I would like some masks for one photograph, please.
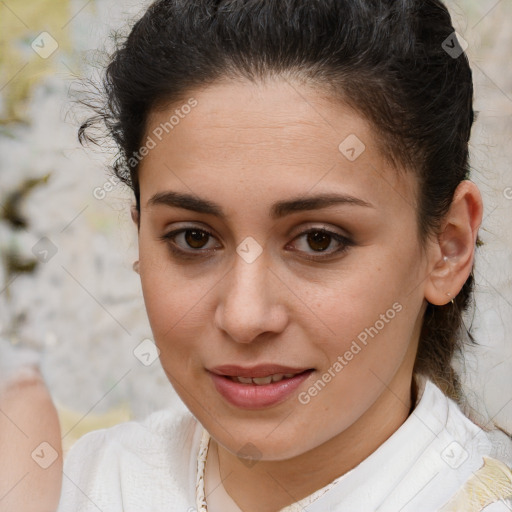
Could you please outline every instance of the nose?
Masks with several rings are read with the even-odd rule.
[[[250,264],[239,256],[235,257],[234,267],[224,278],[219,290],[219,301],[216,309],[215,318],[216,327],[222,330],[232,339],[238,343],[251,343],[266,332],[276,334],[283,331],[287,324],[288,318],[284,302],[280,300],[282,284],[268,265],[266,258],[262,255]]]

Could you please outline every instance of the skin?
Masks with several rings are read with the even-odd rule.
[[[61,490],[62,476],[62,459],[61,433],[57,412],[41,375],[35,367],[32,372],[12,383],[0,392],[0,451],[3,463],[0,468],[0,511],[5,512],[54,512],[58,505]],[[57,457],[48,467],[44,468],[54,457],[56,453]],[[41,443],[48,443],[52,448],[45,445],[39,449]],[[42,464],[36,463],[38,459]]]
[[[381,154],[373,127],[355,111],[306,86],[278,79],[264,83],[220,82],[190,93],[199,103],[142,161],[140,167],[141,213],[132,212],[138,226],[140,274],[145,303],[163,368],[181,398],[212,436],[211,449],[218,449],[220,469],[226,490],[245,512],[272,512],[312,493],[364,460],[399,428],[410,414],[412,372],[426,302],[445,304],[460,291],[471,270],[475,243],[482,216],[482,201],[477,187],[467,180],[459,186],[439,236],[431,238],[425,248],[420,245],[416,220],[417,179],[411,172],[397,172]],[[259,411],[238,409],[218,394],[206,369],[228,363],[247,367],[264,362],[315,369],[308,379],[284,402]],[[397,302],[403,307],[325,387],[305,405],[297,397],[326,373],[364,329],[374,325]],[[270,219],[271,204],[298,196],[332,192],[350,194],[373,206],[343,204],[321,209],[295,212],[278,219]],[[168,191],[190,193],[219,204],[227,218],[148,202],[156,194]],[[314,226],[347,236],[352,242],[343,253],[334,253],[342,245],[332,238],[323,252],[302,233]],[[174,239],[174,246],[188,253],[204,254],[193,259],[180,259],[170,252],[173,241],[160,239],[174,228],[206,229],[214,235],[197,242],[181,233]],[[352,163],[337,148],[352,133],[367,147]],[[235,250],[250,235],[264,251],[253,263],[247,263]],[[176,105],[151,113],[146,135],[170,118],[176,109]],[[250,441],[261,454],[254,465],[245,464],[236,454]],[[319,262],[307,257],[332,254]]]

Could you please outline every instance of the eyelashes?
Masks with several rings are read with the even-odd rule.
[[[208,247],[211,240],[215,239],[215,235],[206,229],[190,226],[171,231],[158,238],[167,245],[173,257],[183,260],[197,260],[208,258],[223,247],[220,245]],[[286,247],[290,247],[290,243],[303,239],[303,249],[291,249],[292,252],[298,253],[308,260],[319,261],[329,259],[343,254],[355,243],[345,236],[327,229],[314,227],[302,232],[295,237]],[[333,250],[328,250],[333,242],[338,246]],[[313,249],[308,253],[307,248]]]
[[[293,241],[305,238],[305,245],[311,248],[310,244],[317,245],[317,250],[313,249],[313,253],[309,253],[305,250],[295,251],[306,254],[308,259],[325,259],[344,252],[353,244],[351,240],[344,236],[324,228],[311,228],[299,234]],[[339,245],[336,249],[330,251],[326,251],[333,241]],[[311,256],[311,254],[318,254],[318,256]]]
[[[214,252],[220,248],[203,249],[203,247],[194,247],[195,244],[201,244],[202,240],[209,238],[215,238],[214,234],[206,230],[193,227],[188,227],[172,231],[159,238],[167,244],[171,252],[175,257],[183,259],[198,259]],[[179,247],[176,242],[176,238],[182,234],[187,235],[192,234],[188,239],[185,235],[185,242],[191,250],[184,250]],[[192,247],[189,243],[192,242]]]

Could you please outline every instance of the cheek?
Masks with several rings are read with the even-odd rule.
[[[198,326],[203,325],[205,314],[203,310],[206,304],[204,296],[207,292],[203,283],[191,281],[179,275],[178,271],[171,271],[170,266],[167,272],[155,271],[144,267],[141,262],[140,272],[143,295],[148,316],[156,341],[163,344],[167,339],[178,336],[183,337],[190,330],[197,330]]]
[[[318,293],[314,300],[316,316],[309,333],[328,357],[330,365],[340,356],[361,369],[383,365],[391,367],[397,364],[407,349],[410,342],[416,316],[415,307],[412,303],[417,298],[411,293],[414,270],[413,257],[399,265],[392,265],[389,261],[396,261],[399,256],[395,254],[384,254],[369,254],[348,272],[339,277],[335,285],[323,283],[318,289]],[[314,338],[314,331],[327,334]]]
[[[414,318],[399,287],[381,286],[363,287],[375,281],[375,274],[367,273],[364,279],[344,279],[343,285],[323,296],[322,307],[317,308],[318,315],[330,329],[317,330],[313,325],[309,331],[308,337],[324,355],[324,362],[318,369],[317,379],[300,396],[301,404],[308,403],[309,417],[318,418],[318,429],[324,429],[321,419],[329,411],[333,416],[333,429],[348,427],[355,419],[364,413],[391,380],[399,368],[409,357]],[[317,336],[318,332],[328,332],[328,336]],[[358,281],[362,286],[357,289]]]
[[[169,342],[173,340],[182,340],[184,334],[194,326],[203,325],[197,317],[201,314],[202,300],[206,292],[207,287],[203,280],[189,275],[189,270],[172,263],[168,252],[164,245],[142,238],[139,242],[139,268],[143,295],[148,318],[157,344],[162,352],[169,348]]]
[[[404,306],[402,302],[397,300],[395,295],[384,290],[379,291],[374,289],[370,295],[362,295],[356,299],[350,297],[340,298],[333,298],[330,302],[326,300],[318,313],[329,330],[322,329],[329,334],[322,339],[317,338],[317,344],[328,357],[332,363],[338,356],[343,356],[348,362],[357,359],[359,366],[366,366],[377,357],[383,362],[394,353],[403,351],[408,343],[408,325],[400,318],[404,311]],[[310,336],[314,339],[314,333],[310,331]]]
[[[174,387],[179,391],[179,384],[191,376],[195,370],[199,341],[202,337],[199,329],[205,324],[198,318],[199,310],[197,295],[190,283],[176,276],[175,272],[159,272],[141,266],[141,281],[145,305],[154,340],[160,352],[160,361],[164,370]]]
[[[212,335],[211,325],[215,314],[214,304],[211,299],[215,296],[215,288],[219,281],[219,275],[204,267],[189,265],[181,265],[173,263],[166,249],[162,249],[158,244],[141,242],[139,250],[141,284],[147,315],[153,334],[154,340],[160,351],[160,360],[171,381],[174,377],[181,383],[199,370],[198,358],[204,351],[204,344]]]

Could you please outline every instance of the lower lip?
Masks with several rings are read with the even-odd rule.
[[[221,376],[214,373],[210,373],[215,386],[218,392],[229,402],[239,408],[246,409],[259,409],[272,406],[284,401],[299,387],[301,383],[307,379],[313,370],[309,370],[290,378],[268,384],[261,385],[247,384],[236,382],[227,377]]]

